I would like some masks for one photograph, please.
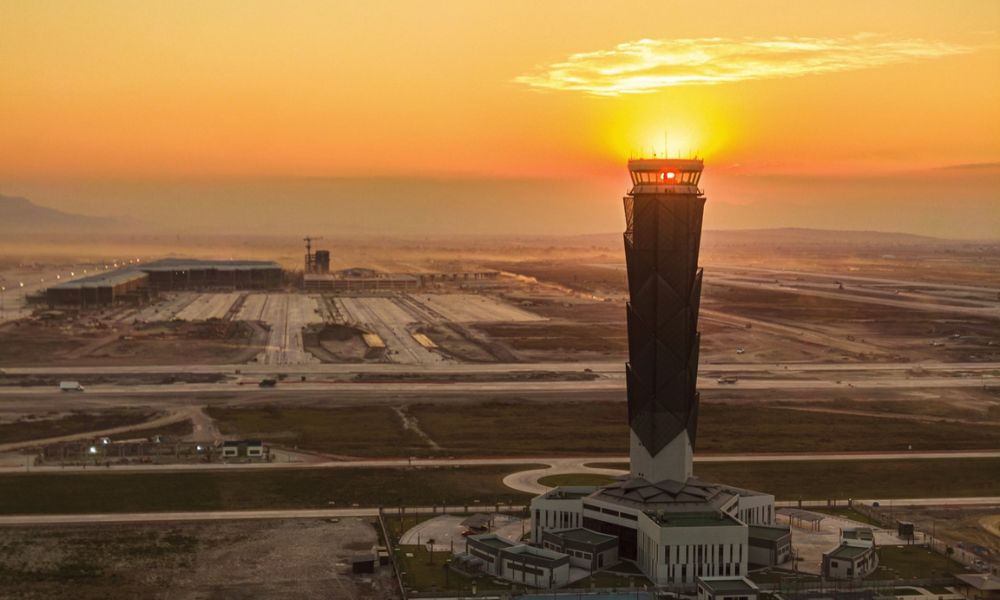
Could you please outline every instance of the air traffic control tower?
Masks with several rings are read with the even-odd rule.
[[[624,199],[627,224],[624,239],[630,301],[627,307],[629,356],[626,372],[630,442],[630,474],[602,486],[559,486],[531,500],[532,542],[542,546],[556,537],[580,530],[618,539],[617,558],[633,562],[654,584],[692,590],[700,577],[743,578],[751,562],[750,547],[769,543],[751,537],[750,528],[773,528],[775,519],[773,495],[699,479],[691,474],[699,401],[696,385],[699,344],[697,325],[702,274],[697,264],[705,199],[698,186],[703,167],[702,160],[646,159],[628,161],[633,188]],[[784,540],[788,531],[767,531]]]
[[[624,242],[630,300],[627,309],[629,361],[626,367],[631,476],[653,482],[668,480],[683,482],[691,478],[699,399],[696,385],[699,354],[699,334],[697,330],[702,274],[698,261],[705,197],[697,187],[704,167],[702,160],[660,159],[637,159],[628,162],[633,187],[624,200],[626,220]]]

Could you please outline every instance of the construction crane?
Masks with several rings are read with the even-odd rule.
[[[307,236],[302,239],[306,244],[305,267],[305,273],[313,273],[315,270],[315,259],[312,250],[312,242],[314,241],[324,239],[321,237],[313,237]]]

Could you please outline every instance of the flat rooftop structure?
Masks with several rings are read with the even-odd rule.
[[[269,270],[273,269],[281,270],[281,266],[273,261],[243,260],[186,259],[178,258],[167,258],[144,263],[134,268],[146,272],[155,271],[159,272],[166,271],[215,270],[219,271],[256,270]]]
[[[488,534],[483,534],[468,536],[468,539],[489,547],[500,550],[514,546],[515,544],[492,533],[486,533]]]
[[[102,287],[111,287],[128,283],[142,279],[147,277],[146,273],[132,268],[126,269],[119,269],[112,271],[99,273],[67,281],[61,282],[50,287],[49,289],[67,290],[72,289]]]
[[[672,512],[668,513],[661,513],[647,514],[657,522],[661,527],[701,527],[730,526],[739,525],[738,521],[723,512]]]
[[[752,582],[746,578],[742,577],[700,577],[699,581],[703,587],[714,594],[723,594],[727,595],[742,594],[756,594],[760,589]]]
[[[852,560],[864,555],[872,550],[872,546],[858,546],[842,543],[842,544],[825,555],[830,558],[839,559]]]
[[[749,525],[749,538],[762,539],[773,541],[779,540],[790,535],[790,530],[784,527],[780,527],[761,525]]]
[[[415,289],[420,287],[422,281],[414,276],[406,274],[398,274],[358,272],[352,270],[348,272],[342,271],[337,273],[321,274],[304,274],[303,279],[303,285],[305,289],[322,290]]]
[[[599,488],[596,486],[561,486],[551,490],[543,495],[546,498],[558,500],[568,500],[582,498],[595,492]]]
[[[972,587],[978,590],[987,591],[1000,591],[1000,577],[990,574],[974,573],[976,574],[958,574],[954,577],[965,585]]]
[[[789,523],[802,527],[807,526],[813,530],[819,530],[821,521],[826,517],[822,514],[800,509],[783,507],[776,510],[776,515],[786,516],[789,520]]]
[[[575,541],[593,545],[597,545],[612,540],[618,540],[615,536],[605,534],[583,528],[575,528],[571,529],[555,530],[547,532],[569,541]]]
[[[707,483],[693,477],[684,482],[669,480],[653,483],[640,478],[634,478],[615,482],[602,487],[591,497],[595,500],[609,502],[646,511],[672,510],[681,511],[700,511],[706,508],[710,510],[718,509],[738,494],[711,483]]]
[[[523,544],[508,547],[503,550],[503,555],[509,557],[514,556],[525,557],[529,557],[538,561],[560,564],[568,561],[568,555],[548,549],[531,546]]]

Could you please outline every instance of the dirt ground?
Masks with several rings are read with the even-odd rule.
[[[0,529],[0,588],[3,598],[25,600],[71,597],[83,600],[110,598],[148,598],[160,600],[255,599],[282,597],[309,599],[386,599],[395,597],[391,567],[383,567],[374,575],[352,575],[349,557],[370,550],[377,542],[376,530],[369,520],[344,518],[338,523],[309,519],[151,524],[92,525],[9,528]]]
[[[242,363],[249,360],[262,350],[266,332],[261,326],[249,323],[225,321],[177,321],[128,324],[67,317],[52,320],[24,319],[0,325],[0,364],[7,366],[31,366],[54,365],[74,366],[97,365],[184,364],[196,362],[212,364]]]
[[[372,351],[365,343],[362,336],[363,332],[358,328],[337,324],[318,324],[305,327],[302,335],[304,349],[312,354],[322,361],[332,363],[357,363],[369,361],[377,361],[381,358],[382,352]]]
[[[1000,530],[997,526],[1000,521],[1000,509],[995,507],[983,508],[955,507],[948,508],[942,507],[894,507],[880,509],[882,516],[889,516],[891,509],[891,519],[914,522],[917,529],[931,533],[937,538],[951,545],[957,545],[986,559],[1000,557]]]

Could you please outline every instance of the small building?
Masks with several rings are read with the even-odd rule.
[[[386,273],[370,269],[358,268],[353,268],[331,273],[308,273],[303,275],[303,286],[305,290],[346,292],[355,291],[381,291],[414,290],[420,287],[421,283],[417,277],[403,273]]]
[[[466,537],[466,554],[473,559],[469,566],[480,569],[493,576],[499,576],[501,572],[501,562],[500,557],[501,551],[516,545],[511,542],[494,534],[481,534]]]
[[[860,579],[870,574],[878,565],[876,548],[874,544],[859,543],[853,540],[842,540],[839,546],[833,550],[822,555],[822,575],[827,578],[836,579]]]
[[[362,554],[351,557],[350,561],[352,568],[352,573],[357,574],[370,574],[375,572],[376,560],[375,555],[368,553],[370,554]]]
[[[268,452],[262,441],[258,440],[237,440],[233,441],[225,441],[222,445],[222,459],[244,458],[252,460],[261,460],[267,458]]]
[[[913,540],[915,536],[915,527],[913,522],[909,521],[897,521],[897,536],[903,539]]]
[[[618,563],[618,539],[614,536],[600,533],[584,528],[572,528],[574,529],[547,530],[542,533],[542,546],[547,549],[567,554],[570,558],[570,565],[585,569],[595,572]]]
[[[748,563],[750,567],[765,567],[781,565],[791,560],[791,534],[790,527],[759,525],[749,526],[748,537]]]
[[[697,581],[697,600],[756,600],[759,594],[759,589],[755,584],[745,577],[699,577]]]
[[[483,533],[487,531],[491,528],[493,521],[493,517],[484,513],[476,513],[461,521],[460,525],[464,527],[469,531],[475,533]]]
[[[1000,600],[1000,579],[997,575],[980,573],[973,574],[960,574],[955,576],[958,583],[956,590],[968,600]]]
[[[569,583],[570,575],[570,563],[568,555],[550,550],[522,544],[500,550],[501,570],[499,576],[509,581],[529,586],[548,589],[561,587]]]

